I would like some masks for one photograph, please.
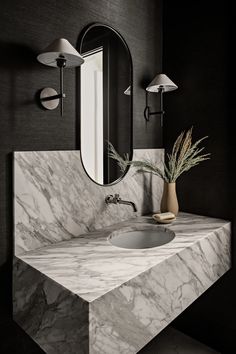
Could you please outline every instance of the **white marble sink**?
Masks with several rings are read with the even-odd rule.
[[[124,229],[116,231],[109,235],[108,240],[111,244],[117,247],[128,249],[145,249],[150,248],[159,247],[166,244],[170,242],[174,239],[175,235],[173,231],[169,230],[166,228],[156,226],[158,227],[149,227],[132,230],[124,228]]]

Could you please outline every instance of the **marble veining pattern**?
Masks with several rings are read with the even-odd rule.
[[[89,353],[89,334],[88,330],[89,326],[89,314],[88,303],[84,301],[34,268],[29,266],[21,260],[16,257],[14,258],[13,285],[13,313],[14,319],[41,347],[47,354],[52,354],[65,353],[76,354]]]
[[[14,201],[15,227],[15,254],[18,255],[27,251],[65,240],[69,240],[74,237],[131,218],[134,214],[130,206],[105,205],[104,199],[107,194],[119,193],[122,198],[135,202],[138,208],[138,215],[142,215],[159,209],[163,183],[160,178],[147,174],[139,174],[130,169],[124,178],[117,184],[104,187],[96,184],[88,178],[81,164],[80,151],[50,151],[46,152],[14,152],[14,191],[15,197]],[[162,166],[164,149],[144,149],[134,151],[134,159],[147,158],[151,159]]]
[[[134,230],[148,228],[166,228],[166,225],[157,225],[151,217],[142,217],[136,218],[110,226],[101,230],[95,231],[70,240],[51,245],[32,251],[27,252],[20,256],[24,261],[74,293],[80,296],[85,300],[89,302],[105,294],[117,286],[118,286],[175,255],[180,257],[181,251],[196,244],[196,252],[200,253],[203,262],[202,265],[208,267],[207,259],[204,258],[204,249],[197,249],[198,242],[208,236],[208,232],[215,232],[214,241],[208,241],[208,249],[214,254],[219,253],[218,248],[221,244],[219,233],[225,222],[221,220],[181,213],[177,221],[167,227],[177,235],[173,241],[158,248],[130,250],[114,247],[107,239],[110,234],[120,229]],[[222,257],[222,262],[228,261],[228,248],[224,257]],[[194,258],[195,253],[189,255]],[[191,264],[191,269],[195,265]],[[227,267],[227,263],[223,266]]]
[[[62,292],[66,290],[88,306],[88,333],[89,343],[84,346],[85,350],[77,351],[73,345],[64,353],[117,354],[135,354],[227,271],[231,267],[230,244],[231,226],[229,222],[223,220],[188,214],[181,212],[176,221],[169,225],[159,226],[149,217],[139,217],[94,231],[73,239],[27,252],[16,257],[17,262],[22,262],[31,269],[37,270],[47,281],[60,286]],[[33,301],[28,299],[42,293],[40,285],[30,283],[27,270],[20,275],[15,277],[16,287],[20,289],[15,297],[15,320],[44,348],[45,336],[52,350],[48,353],[62,353],[58,348],[54,348],[53,336],[49,330],[40,331],[42,327],[40,322],[35,324],[36,320],[30,310]],[[176,236],[171,242],[160,247],[143,250],[130,250],[118,248],[110,244],[106,239],[111,233],[124,228],[135,229],[152,228],[167,227],[174,231]],[[37,328],[37,339],[31,328]],[[27,319],[27,328],[23,327],[25,322],[21,319]],[[65,328],[65,339],[70,328]],[[77,328],[83,327],[83,321]],[[59,340],[61,334],[57,332]]]

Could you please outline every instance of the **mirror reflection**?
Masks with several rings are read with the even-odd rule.
[[[79,50],[85,60],[84,64],[80,67],[80,145],[82,161],[85,169],[90,178],[101,185],[113,183],[121,179],[124,174],[114,160],[109,157],[109,150],[108,141],[112,144],[116,150],[120,155],[127,154],[132,158],[132,65],[130,53],[126,43],[120,35],[113,29],[107,26],[99,24],[94,24],[85,30],[81,38]]]

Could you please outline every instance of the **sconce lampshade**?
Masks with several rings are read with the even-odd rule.
[[[164,74],[158,74],[147,87],[146,90],[150,92],[158,92],[160,91],[165,92],[174,90],[178,88],[178,86],[168,78],[168,76]]]
[[[124,92],[125,95],[131,95],[131,86],[128,86],[126,90]]]
[[[62,38],[54,40],[48,47],[47,47],[37,56],[37,60],[43,64],[53,67],[57,67],[57,60],[58,58],[62,58],[66,59],[66,66],[69,67],[74,67],[79,66],[83,64],[84,60],[77,50],[71,45],[69,41],[63,38]]]

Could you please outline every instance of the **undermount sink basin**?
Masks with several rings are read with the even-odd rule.
[[[117,247],[129,249],[142,249],[158,247],[167,243],[173,240],[175,236],[174,232],[165,228],[156,228],[154,229],[132,230],[126,230],[112,233],[108,239],[111,244]]]

